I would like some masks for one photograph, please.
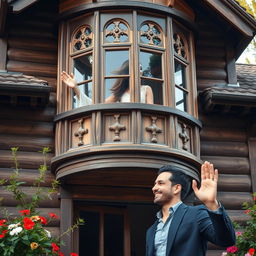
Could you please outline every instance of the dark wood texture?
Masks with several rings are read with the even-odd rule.
[[[8,71],[17,72],[21,72],[27,75],[30,75],[42,78],[48,82],[50,86],[56,88],[57,68],[57,31],[56,16],[55,12],[57,11],[56,3],[54,0],[52,5],[46,6],[46,4],[40,3],[28,9],[18,16],[13,16],[10,22],[10,26],[8,42],[8,50],[7,54],[8,60],[6,65]]]
[[[198,92],[208,87],[218,84],[226,84],[228,75],[226,69],[227,62],[226,61],[226,56],[225,37],[222,31],[215,24],[210,21],[208,17],[204,16],[204,14],[201,9],[201,11],[197,16],[197,23],[200,31],[199,36],[196,42],[196,56],[197,74]]]
[[[241,32],[248,37],[252,37],[253,36],[252,32],[253,33],[249,25],[248,26],[249,21],[248,17],[245,17],[246,15],[236,15],[237,11],[238,13],[239,7],[235,8],[235,4],[229,4],[229,2],[228,1],[224,2],[220,0],[206,0],[205,2],[210,6],[212,7],[234,26]],[[244,17],[246,18],[247,18],[247,22],[245,21]],[[240,10],[240,14],[242,13],[241,8]]]
[[[68,192],[64,190],[60,191],[61,200],[55,195],[52,200],[43,200],[39,209],[44,217],[50,212],[61,214],[63,219],[52,222],[46,229],[56,234],[64,231],[73,223],[73,201],[102,202],[152,204],[152,193],[151,189],[157,168],[172,161],[176,164],[185,163],[186,170],[192,168],[195,175],[199,166],[199,131],[201,124],[197,119],[183,112],[156,105],[130,104],[99,104],[61,113],[67,110],[69,101],[64,98],[64,89],[58,90],[58,101],[64,103],[56,119],[56,137],[54,137],[55,93],[51,94],[50,104],[43,108],[31,108],[0,105],[0,178],[7,179],[12,170],[13,163],[9,148],[19,146],[18,159],[22,169],[20,178],[26,182],[22,188],[31,196],[35,191],[30,187],[38,174],[37,169],[42,162],[42,155],[38,152],[44,146],[50,147],[52,151],[48,158],[48,166],[55,154],[54,141],[57,154],[53,161],[53,165],[62,181],[63,188],[69,188]],[[57,1],[40,1],[18,15],[10,15],[8,22],[9,28],[7,42],[4,38],[0,38],[0,69],[32,75],[45,80],[56,89],[57,71],[68,70],[69,62],[67,52],[68,46],[67,20],[62,20],[61,32],[58,40],[58,16]],[[241,209],[242,202],[251,200],[251,192],[255,190],[256,178],[255,153],[255,137],[248,139],[246,119],[242,119],[235,116],[207,114],[200,112],[200,118],[203,124],[201,135],[201,158],[212,162],[220,170],[218,198],[227,209],[232,219],[243,224],[249,219]],[[227,26],[221,27],[208,13],[208,9],[199,9],[196,20],[198,27],[198,34],[196,40],[196,58],[198,90],[201,91],[211,86],[236,82],[234,70],[234,45],[227,41],[226,30]],[[131,1],[131,9],[153,11],[169,16],[169,27],[171,17],[176,17],[193,30],[194,11],[186,5],[182,5],[180,0],[178,11],[167,7],[169,1],[161,0]],[[60,12],[66,17],[91,11],[98,6],[102,10],[111,6],[116,7],[119,1],[81,1],[61,0],[60,5]],[[9,193],[0,188],[2,203],[12,214],[17,215],[16,202]],[[234,26],[246,36],[251,32],[240,21],[234,21]],[[48,171],[44,188],[49,188],[54,175]],[[221,255],[221,249],[211,246],[208,255]],[[72,248],[72,239],[66,238],[67,247],[63,249],[67,255]],[[218,11],[217,1],[221,6],[220,1],[206,0]],[[153,135],[154,116],[157,116],[156,124],[159,132]],[[193,113],[197,113],[196,94],[193,98],[194,109]],[[125,8],[130,4],[122,0],[119,8]],[[99,26],[99,11],[95,13],[96,26]],[[95,66],[101,63],[100,54],[97,53]],[[23,1],[24,8],[34,1]],[[94,84],[100,83],[100,72]],[[96,102],[100,103],[100,94],[96,95]],[[99,43],[101,34],[99,33],[95,37]],[[233,14],[228,14],[228,18],[232,20]],[[193,42],[189,50],[193,52]],[[79,128],[85,130],[78,134]],[[57,62],[57,50],[60,55]],[[160,4],[155,9],[154,3]],[[74,133],[79,135],[72,139]],[[120,128],[116,133],[116,126]],[[182,9],[186,14],[181,14]],[[115,114],[120,116],[115,119]],[[89,8],[85,8],[88,2]],[[170,48],[168,54],[172,53]],[[81,151],[78,146],[82,146]]]
[[[5,31],[6,20],[8,8],[8,1],[6,0],[1,0],[0,3],[0,37],[2,37],[4,35]]]
[[[247,141],[247,124],[246,120],[238,117],[226,114],[214,115],[200,113],[200,119],[203,124],[203,128],[201,132],[201,156],[202,160],[206,160],[212,162],[219,171],[218,198],[227,210],[231,219],[243,225],[249,219],[242,209],[243,202],[251,202],[252,198],[251,194],[253,187],[253,181],[251,177],[252,166],[251,166],[249,157],[250,151]],[[223,250],[211,244],[210,245],[206,256],[218,256]]]
[[[57,17],[57,11],[56,0],[47,5],[44,0],[37,5],[32,6],[19,15],[9,15],[8,20],[9,36],[6,42],[2,37],[0,40],[0,69],[7,69],[7,71],[18,72],[48,81],[49,84],[56,88],[57,72],[57,29],[55,21]],[[19,147],[17,157],[20,167],[20,180],[27,182],[22,185],[22,190],[28,193],[29,197],[33,195],[35,190],[31,187],[39,174],[38,168],[40,164],[44,164],[42,155],[39,151],[46,146],[52,150],[48,157],[47,163],[49,168],[51,158],[54,154],[54,125],[53,121],[56,110],[55,109],[56,95],[52,93],[48,105],[41,107],[31,107],[21,106],[17,107],[12,105],[0,104],[0,179],[7,179],[12,174],[14,165],[11,154],[10,147]],[[40,204],[38,211],[46,218],[49,212],[53,212],[60,216],[60,201],[56,193],[52,200],[48,199],[44,199]],[[16,202],[13,198],[11,193],[7,192],[1,187],[0,192],[3,199],[1,207],[5,207],[13,216],[17,216]],[[46,228],[54,235],[60,235],[60,218],[50,223]],[[46,182],[42,184],[43,189],[47,189],[51,187],[51,182],[55,177],[49,170],[46,175]],[[29,1],[17,1],[25,3]],[[5,50],[8,44],[8,51]]]

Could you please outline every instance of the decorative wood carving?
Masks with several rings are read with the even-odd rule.
[[[173,45],[174,43],[174,49],[177,54],[182,57],[186,59],[187,58],[187,54],[185,44],[183,39],[181,35],[177,33],[176,32],[173,36],[174,41]]]
[[[181,139],[183,144],[182,149],[187,150],[188,150],[187,144],[190,139],[188,135],[186,130],[187,126],[183,123],[181,125],[182,130],[179,134],[179,136]]]
[[[127,41],[129,37],[129,31],[127,25],[121,20],[114,20],[116,21],[112,21],[107,27],[105,33],[107,39],[111,42],[118,43],[122,42],[121,41],[121,36],[124,36],[125,40],[122,40],[123,41]],[[109,39],[112,38],[113,40]]]
[[[115,137],[114,135],[113,141],[118,141],[122,140],[120,138],[120,133],[122,130],[126,130],[126,129],[125,125],[120,124],[119,122],[120,114],[116,114],[115,116],[114,114],[114,118],[116,122],[112,125],[109,128],[110,131],[114,131]]]
[[[75,136],[79,138],[78,146],[80,146],[84,145],[83,138],[84,135],[88,133],[88,129],[86,129],[88,128],[84,129],[83,124],[83,119],[79,119],[81,120],[78,120],[79,126],[80,126],[77,132],[74,133],[74,137]]]
[[[142,25],[140,31],[141,41],[150,45],[154,45],[158,46],[162,45],[162,37],[161,30],[153,23],[148,22],[143,24]]]
[[[158,142],[157,139],[157,135],[158,133],[162,133],[162,129],[159,128],[156,124],[157,117],[155,116],[151,116],[152,124],[150,125],[152,126],[146,127],[146,131],[151,132],[152,134],[151,142],[153,143],[157,143]]]
[[[75,34],[72,41],[73,51],[78,51],[83,50],[91,46],[92,46],[93,34],[91,29],[88,25],[84,25],[86,26],[81,27]]]

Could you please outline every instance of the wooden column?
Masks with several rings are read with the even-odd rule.
[[[235,64],[234,49],[233,45],[231,43],[227,42],[226,45],[226,58],[227,68],[226,66],[227,72],[227,83],[230,84],[237,84],[237,77]]]
[[[60,233],[62,234],[70,228],[73,224],[73,202],[71,196],[71,194],[67,192],[64,188],[61,188],[60,195],[61,193],[61,214]],[[61,240],[63,241],[65,245],[61,245],[61,250],[64,254],[65,255],[69,255],[72,250],[72,234],[67,235],[63,236]]]
[[[249,156],[250,166],[251,175],[252,185],[252,192],[256,192],[256,156],[256,122],[254,122],[254,124],[249,127],[251,127],[249,132],[248,141]]]
[[[6,65],[7,49],[7,40],[4,38],[0,38],[0,50],[1,48],[0,53],[0,70],[6,70]]]

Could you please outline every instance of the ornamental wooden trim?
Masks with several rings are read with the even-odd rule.
[[[114,142],[119,141],[121,140],[120,136],[120,132],[123,130],[126,130],[126,126],[121,124],[120,124],[119,120],[120,116],[120,114],[116,114],[115,113],[114,118],[116,122],[112,125],[109,128],[110,131],[114,131],[115,136],[114,136],[113,140]]]
[[[162,129],[158,127],[156,123],[157,117],[155,116],[151,116],[152,123],[151,126],[146,127],[146,131],[151,132],[152,134],[151,142],[153,143],[157,143],[158,142],[157,139],[157,135],[158,133],[162,133]]]
[[[74,136],[79,138],[78,146],[80,146],[84,145],[84,143],[83,139],[84,135],[88,133],[88,129],[86,127],[84,130],[83,121],[85,120],[82,119],[78,120],[79,126],[78,130],[77,131],[77,132],[74,133]]]

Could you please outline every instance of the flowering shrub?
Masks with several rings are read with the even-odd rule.
[[[241,232],[236,232],[237,241],[235,246],[228,247],[225,252],[222,253],[222,256],[256,256],[256,193],[254,193],[253,196],[253,202],[251,205],[247,203],[243,204],[244,213],[250,216],[250,220],[248,221],[247,222],[245,227],[243,231]],[[241,228],[238,224],[237,226],[236,224],[237,228]]]
[[[15,170],[13,175],[7,180],[1,180],[0,184],[13,194],[14,198],[20,203],[17,206],[20,214],[16,217],[11,216],[5,209],[4,213],[5,217],[0,220],[0,255],[3,256],[48,256],[65,256],[60,250],[60,237],[68,233],[82,224],[82,220],[79,219],[72,227],[59,237],[55,238],[51,234],[45,227],[45,225],[49,224],[52,220],[60,218],[55,213],[49,212],[47,218],[43,217],[36,209],[38,207],[39,201],[47,196],[51,198],[51,194],[57,192],[58,181],[52,181],[52,188],[46,192],[40,186],[45,180],[45,174],[47,170],[46,160],[46,156],[49,151],[49,148],[44,148],[42,152],[44,157],[44,164],[39,167],[39,177],[35,181],[33,186],[36,190],[31,199],[24,193],[20,187],[24,182],[19,181],[19,169],[16,155],[18,148],[12,148],[12,154],[15,164]],[[75,253],[71,253],[70,256],[79,256]]]

